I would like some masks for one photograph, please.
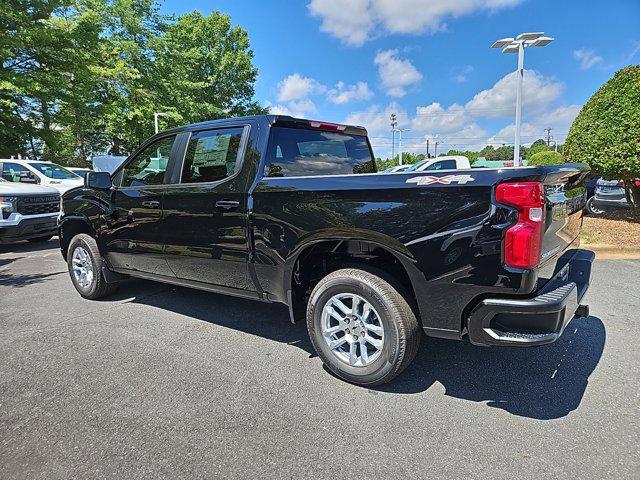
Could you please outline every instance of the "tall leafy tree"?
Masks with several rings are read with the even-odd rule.
[[[258,73],[252,62],[253,56],[247,32],[239,27],[232,27],[230,16],[217,12],[204,16],[198,11],[182,15],[176,22],[168,26],[164,35],[156,37],[152,43],[154,63],[151,71],[150,86],[156,94],[163,111],[170,114],[170,123],[188,123],[230,116],[264,113],[263,109],[253,99],[255,81]]]
[[[21,152],[37,158],[80,164],[97,152],[109,151],[116,155],[128,153],[153,132],[153,112],[165,112],[171,115],[167,123],[174,124],[264,111],[253,100],[253,87],[257,74],[247,33],[241,27],[232,27],[228,16],[216,13],[206,17],[198,13],[186,14],[176,19],[160,15],[157,0],[5,0],[7,6],[0,11],[0,155],[5,156]]]
[[[594,173],[609,179],[624,179],[628,198],[636,208],[640,207],[640,188],[635,182],[640,176],[640,65],[622,68],[592,96],[582,109],[572,125],[565,143],[564,154],[571,161],[588,163]]]

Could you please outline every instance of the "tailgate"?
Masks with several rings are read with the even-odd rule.
[[[561,257],[562,253],[573,244],[578,245],[577,240],[582,227],[583,211],[587,200],[584,180],[589,171],[585,169],[572,167],[546,167],[553,170],[547,171],[543,181],[545,201],[545,210],[544,227],[541,246],[539,275],[542,282],[554,275],[557,271],[563,267]]]

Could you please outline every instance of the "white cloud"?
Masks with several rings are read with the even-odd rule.
[[[309,97],[312,94],[318,92],[324,92],[326,88],[314,79],[308,77],[304,77],[297,73],[293,73],[281,81],[278,85],[279,90],[278,97],[278,102],[287,102],[305,99]]]
[[[454,81],[458,82],[459,83],[463,83],[467,81],[468,80],[468,76],[470,73],[474,71],[474,67],[470,65],[467,65],[467,66],[459,70],[458,73],[453,76]]]
[[[370,100],[373,96],[373,94],[369,88],[368,83],[360,81],[353,85],[345,86],[344,82],[341,81],[336,84],[335,88],[331,89],[327,92],[327,98],[332,102],[336,104],[344,104],[350,101],[357,100]]]
[[[517,73],[513,72],[501,78],[492,88],[477,93],[465,106],[467,113],[471,115],[498,118],[507,118],[513,115],[515,110]],[[527,114],[535,114],[544,111],[550,103],[557,99],[561,93],[563,87],[562,83],[545,77],[533,70],[525,70],[523,84],[523,111]]]
[[[442,107],[440,103],[433,103],[429,105],[417,107],[412,123],[412,130],[419,132],[430,133],[448,133],[460,130],[473,119],[466,113],[465,108],[458,104],[453,104],[446,109]]]
[[[603,62],[603,58],[596,54],[594,50],[579,49],[574,51],[573,54],[574,58],[580,62],[580,67],[583,71],[591,68]]]
[[[393,97],[403,97],[406,93],[405,88],[417,82],[422,78],[422,74],[417,70],[409,60],[399,58],[398,54],[398,50],[385,50],[377,53],[374,62],[378,67],[378,71],[382,84],[385,89],[387,94]]]
[[[268,102],[266,106],[271,114],[278,115],[287,115],[295,117],[304,117],[311,113],[315,113],[317,110],[314,102],[309,99],[302,99],[300,100],[292,101],[285,104],[277,104],[273,105]]]
[[[347,124],[365,126],[371,135],[377,135],[383,133],[385,134],[390,131],[390,117],[391,113],[396,113],[399,128],[406,128],[410,127],[410,121],[406,111],[399,106],[396,102],[392,102],[382,109],[379,105],[373,105],[364,111],[354,112],[350,113],[343,122]]]
[[[480,124],[484,120],[491,120],[493,124],[497,119],[504,118],[512,122],[515,111],[515,74],[511,73],[502,78],[491,87],[478,93],[465,105],[455,103],[448,106],[435,102],[428,105],[417,107],[414,113],[409,114],[393,102],[385,108],[373,106],[364,111],[352,113],[345,119],[345,123],[354,123],[365,126],[374,138],[371,143],[375,145],[376,154],[384,156],[390,154],[391,146],[389,116],[392,112],[397,113],[400,128],[411,128],[411,132],[405,136],[405,145],[410,152],[426,152],[426,139],[431,140],[432,150],[435,141],[439,142],[438,152],[454,149],[480,150],[488,144],[498,146],[502,144],[513,144],[514,128],[512,123],[502,127],[493,135],[489,135]],[[525,121],[522,127],[522,144],[529,144],[544,136],[544,129],[548,127],[554,128],[552,133],[558,142],[562,143],[574,119],[580,110],[580,105],[551,106],[559,97],[563,87],[561,83],[533,71],[526,71],[525,75],[523,100]]]
[[[311,14],[321,18],[321,30],[339,38],[347,44],[359,46],[380,33],[398,33],[407,34],[432,33],[445,29],[447,19],[459,17],[479,11],[493,11],[519,4],[523,0],[311,0],[307,7]]]

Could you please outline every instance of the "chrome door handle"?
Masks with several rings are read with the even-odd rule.
[[[155,209],[160,207],[160,202],[158,201],[143,201],[142,204],[143,208],[144,207]]]
[[[237,201],[225,200],[221,200],[216,202],[216,208],[220,210],[227,211],[233,210],[239,207],[239,202]]]

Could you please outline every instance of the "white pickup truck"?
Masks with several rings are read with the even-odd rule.
[[[10,243],[22,240],[37,241],[46,241],[56,234],[57,220],[60,210],[60,194],[55,188],[12,182],[0,178],[0,243]]]
[[[83,177],[80,176],[57,164],[50,162],[37,161],[18,159],[0,159],[0,169],[2,178],[10,182],[30,183],[55,188],[59,193],[63,193],[72,188],[83,185]]]

